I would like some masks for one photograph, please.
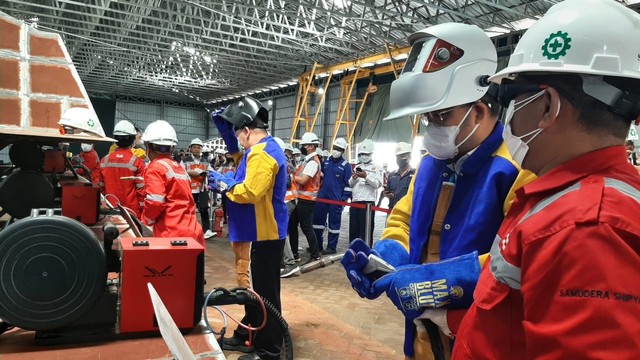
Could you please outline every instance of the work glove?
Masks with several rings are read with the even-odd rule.
[[[481,269],[477,251],[436,263],[418,265],[408,265],[400,267],[395,272],[385,275],[373,283],[371,293],[378,293],[385,292],[397,308],[401,311],[407,319],[414,320],[427,308],[468,308],[473,300],[473,293]]]
[[[232,124],[220,116],[224,112],[225,108],[220,109],[212,112],[211,114],[211,118],[219,132],[227,147],[227,151],[231,154],[239,152],[238,141],[235,135]]]
[[[362,239],[355,239],[350,243],[348,248],[341,260],[341,264],[345,269],[348,278],[351,283],[353,289],[357,292],[360,297],[372,300],[380,296],[386,289],[373,289],[372,285],[375,280],[374,276],[370,274],[365,274],[364,270],[369,261],[368,256],[372,254],[378,255],[376,251],[371,249]]]
[[[229,190],[239,182],[234,179],[226,176],[214,170],[210,170],[208,178],[209,184],[209,190],[216,191],[221,193]]]
[[[398,241],[390,239],[383,239],[375,242],[373,249],[379,254],[379,256],[383,259],[390,264],[396,268],[410,263],[410,259],[409,254],[405,248]]]

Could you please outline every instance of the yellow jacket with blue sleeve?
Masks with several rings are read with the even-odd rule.
[[[283,151],[271,136],[268,136],[248,149],[241,158],[239,153],[234,155],[234,159],[238,165],[234,178],[238,183],[225,194],[228,198],[227,207],[229,234],[230,242],[244,242],[285,239],[288,221],[288,213],[284,200],[286,191],[287,175],[287,162]]]
[[[444,260],[463,255],[476,251],[480,254],[488,253],[501,223],[515,196],[515,190],[536,178],[531,172],[522,170],[512,159],[502,138],[503,127],[499,122],[488,137],[464,162],[458,173],[454,175],[448,160],[438,160],[427,155],[423,157],[415,175],[411,182],[407,195],[399,201],[393,209],[387,221],[387,225],[382,235],[382,240],[377,242],[374,247],[383,258],[395,266],[406,264],[421,264],[427,246],[438,199],[443,183],[455,177],[455,186],[452,199],[444,219],[440,242],[440,258]],[[415,334],[415,328],[412,321],[406,319],[405,348],[405,355],[413,357],[413,341]]]
[[[512,160],[502,138],[502,125],[498,123],[490,135],[465,161],[455,178],[455,190],[445,218],[441,236],[440,251],[441,260],[466,254],[476,250],[481,254],[488,253],[500,225],[515,196],[514,190],[534,179],[534,175],[528,171],[521,171],[520,167]],[[448,165],[449,161],[441,160],[425,155],[421,162],[405,196],[396,205],[388,218],[386,227],[381,238],[394,240],[401,245],[408,254],[408,258],[400,259],[400,263],[391,259],[397,266],[406,263],[421,263],[424,250],[427,246],[438,198],[443,182],[451,180],[453,172]]]

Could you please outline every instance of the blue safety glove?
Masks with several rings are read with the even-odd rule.
[[[224,175],[214,170],[210,170],[208,176],[209,186],[210,190],[221,192],[221,193],[229,190],[239,182],[234,179]]]
[[[364,273],[364,269],[368,263],[368,255],[373,254],[378,255],[376,251],[371,249],[362,239],[355,239],[350,243],[348,248],[341,260],[341,264],[345,269],[348,278],[351,283],[352,287],[358,294],[361,297],[373,300],[380,296],[386,289],[373,290],[372,285],[375,279],[372,275]]]
[[[224,112],[225,108],[222,108],[211,113],[211,118],[219,132],[225,143],[227,147],[227,151],[231,154],[239,152],[238,141],[235,135],[233,128],[233,124],[222,118],[221,114]]]
[[[384,291],[398,309],[410,320],[417,318],[426,308],[468,308],[473,300],[473,294],[481,269],[477,251],[461,256],[434,263],[419,265],[412,264],[400,267],[395,272],[385,275],[372,284],[372,293],[379,293]]]
[[[389,239],[383,239],[376,242],[373,248],[379,255],[382,258],[387,262],[396,268],[410,263],[410,259],[408,251],[397,241]]]

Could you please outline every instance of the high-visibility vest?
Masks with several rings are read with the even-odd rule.
[[[290,185],[287,189],[285,196],[285,203],[297,199],[297,184],[295,183],[295,179],[290,179]],[[287,162],[287,176],[294,176],[296,169],[289,159]]]
[[[200,172],[206,172],[209,164],[202,158],[200,162],[196,162],[192,156],[188,156],[183,160],[186,170],[194,170]],[[190,184],[192,192],[194,191],[198,192],[202,187],[203,182],[204,178],[197,176],[190,176]]]
[[[316,200],[320,186],[321,176],[321,165],[317,155],[310,159],[305,159],[298,167],[296,171],[295,176],[300,176],[302,173],[306,165],[311,161],[315,161],[318,166],[318,170],[311,180],[307,182],[304,186],[300,185],[296,185],[297,193],[298,198],[312,201]]]

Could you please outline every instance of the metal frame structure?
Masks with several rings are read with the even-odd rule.
[[[215,106],[242,96],[259,94],[293,86],[305,67],[315,63],[330,64],[383,52],[385,43],[405,44],[408,35],[427,26],[452,21],[475,24],[485,29],[505,33],[518,29],[517,22],[522,19],[536,19],[558,0],[304,0],[297,1],[277,0],[0,0],[0,10],[40,28],[57,32],[62,35],[88,92],[92,94],[125,95],[181,102],[205,103]]]

